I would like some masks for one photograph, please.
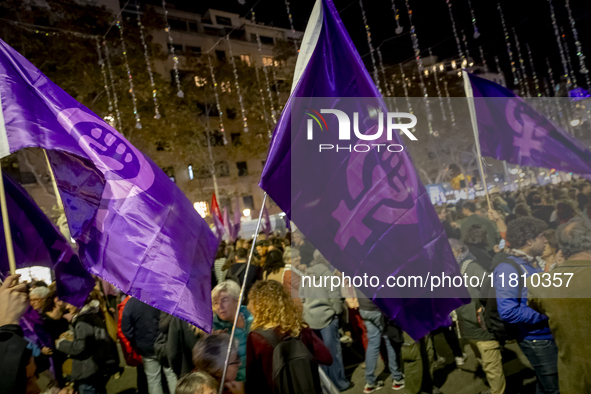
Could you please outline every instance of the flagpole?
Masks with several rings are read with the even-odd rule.
[[[237,325],[238,319],[246,285],[246,281],[248,274],[249,267],[250,267],[254,251],[257,237],[262,219],[263,209],[261,209],[259,215],[254,236],[245,271],[245,277],[243,281],[238,302],[238,304],[230,337],[230,341],[228,347],[224,365],[223,373],[221,381],[220,386],[219,394],[223,394],[224,388],[224,384],[229,363],[229,358],[230,358],[233,340],[235,336],[235,332]],[[265,191],[262,206],[264,208],[267,198],[267,194]]]
[[[473,93],[470,80],[469,81],[468,73],[464,70],[462,70],[463,77],[464,81],[464,86],[466,94],[468,101],[468,105],[470,113],[470,117],[472,125],[475,141],[477,151],[478,159],[479,170],[485,192],[486,198],[490,210],[492,206],[484,174],[482,163],[482,158],[480,145],[479,141],[479,137]]]
[[[53,171],[47,153],[45,149],[43,149],[44,154],[46,161],[49,173],[51,177],[53,189],[56,196],[57,203],[60,214],[64,212],[64,208],[62,199],[61,198]]]
[[[9,265],[11,275],[15,273],[16,269],[16,265],[11,232],[6,200],[3,178],[2,170],[0,165],[0,207],[2,215],[4,232]]]

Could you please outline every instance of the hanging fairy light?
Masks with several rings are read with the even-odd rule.
[[[133,109],[134,116],[136,121],[135,128],[140,129],[142,128],[139,114],[137,108],[137,101],[134,89],[133,80],[128,60],[126,47],[123,32],[123,28],[121,23],[117,20],[117,25],[119,32],[120,38],[126,70],[128,78],[129,87],[129,91],[132,97]]]
[[[422,73],[424,67],[422,61],[420,54],[420,49],[418,39],[414,25],[412,19],[412,11],[407,0],[404,1],[406,6],[410,24],[411,38],[414,51],[415,59],[417,65],[419,78],[420,86],[422,90],[425,101],[425,109],[426,107],[429,134],[436,136],[440,135],[437,131],[433,131],[432,124],[432,113],[431,113],[429,97],[427,91],[424,81]]]
[[[389,97],[391,96],[391,92],[386,74],[381,52],[379,46],[376,50],[382,75],[383,78],[387,96]]]
[[[481,58],[482,63],[486,73],[490,72],[489,71],[484,54],[482,47],[483,46],[479,46],[479,51]]]
[[[522,56],[518,37],[516,33],[514,28],[512,28],[512,30],[516,46],[516,49],[518,57],[520,67],[522,75],[521,75],[525,91],[528,97],[532,97],[529,89],[529,85],[527,82],[527,74],[526,72],[524,60]]]
[[[562,46],[560,35],[553,6],[551,0],[547,0],[550,8],[550,12],[552,23],[553,28],[555,36],[559,49],[560,56],[563,68],[564,73],[563,75],[566,79],[567,89],[570,90],[571,86],[571,78],[569,74],[567,63],[564,52]]]
[[[470,59],[470,55],[469,51],[468,46],[466,35],[463,30],[462,33],[462,39],[464,46],[465,50],[465,54],[466,58],[464,59],[462,63],[468,65],[468,60]]]
[[[460,59],[465,59],[464,53],[463,53],[461,45],[460,40],[456,27],[454,17],[453,19],[452,5],[450,0],[446,0],[446,2],[448,6],[449,15],[452,26],[453,32],[455,39]]]
[[[104,86],[107,97],[108,103],[108,111],[110,114],[113,110],[113,106],[110,92],[108,84],[108,80],[105,67],[105,63],[102,56],[102,52],[100,46],[100,42],[98,37],[96,37],[96,44],[99,62],[97,63],[100,65],[101,71],[103,78]]]
[[[107,64],[107,66],[111,83],[111,87],[113,94],[113,102],[117,121],[118,129],[122,133],[122,125],[120,113],[118,106],[118,97],[115,88],[113,75],[111,63],[110,59],[110,55],[106,41],[103,41],[103,45],[105,50],[105,57]]]
[[[366,31],[366,35],[372,63],[373,67],[373,71],[374,81],[380,93],[383,94],[382,91],[377,67],[374,55],[374,49],[372,44],[371,35],[370,29],[368,24],[362,0],[359,0],[359,4],[361,9],[362,17],[364,25]]]
[[[546,58],[547,71],[548,73],[553,94],[556,98],[558,96],[557,87],[554,78],[553,74],[553,70],[551,66],[548,58]],[[559,116],[558,123],[565,118],[564,114],[564,110],[562,107],[562,100],[558,99],[555,104],[558,110],[558,118]],[[572,134],[572,129],[571,131],[570,127],[568,120],[564,126],[568,132]]]
[[[530,66],[532,70],[532,75],[537,96],[539,97],[543,96],[541,94],[539,83],[539,82],[535,68],[534,64],[533,57],[529,43],[526,43],[526,47],[528,55]]]
[[[514,58],[509,38],[509,33],[506,26],[504,16],[500,3],[497,3],[497,8],[500,14],[501,21],[503,29],[508,56],[511,67],[510,66],[511,75],[510,75],[513,80],[513,83],[516,87],[520,85],[520,83],[517,72]]]
[[[398,34],[402,33],[403,29],[403,28],[400,24],[399,18],[400,18],[398,11],[396,7],[395,2],[394,0],[391,0],[392,4],[392,9],[394,12],[395,17],[395,21],[397,26],[395,29],[395,33]]]
[[[295,38],[295,34],[296,32],[293,24],[293,20],[292,15],[290,9],[290,2],[287,0],[285,0],[285,3],[291,30],[294,35],[294,44],[296,48],[296,52],[299,52],[299,48],[297,42],[297,41]]]
[[[433,75],[438,96],[443,121],[447,121],[447,117],[445,111],[441,92],[439,84],[439,82],[437,74],[437,68],[435,65],[433,68]],[[432,59],[433,56],[431,48],[428,49],[429,55]]]
[[[237,92],[238,97],[240,106],[244,132],[249,132],[248,126],[247,119],[244,107],[243,98],[241,93],[238,74],[236,65],[229,36],[230,35],[226,36],[226,42],[227,42],[230,55],[231,62],[232,64],[235,83],[235,87]]]
[[[155,111],[154,119],[160,119],[161,115],[159,112],[159,106],[157,98],[157,92],[154,81],[150,60],[148,49],[145,39],[144,27],[141,21],[140,10],[139,4],[136,0],[135,4],[137,13],[137,23],[140,30],[140,38],[144,51],[144,56],[146,63],[152,91],[152,95],[154,103]]]
[[[169,49],[173,59],[174,76],[177,88],[177,95],[179,98],[183,98],[184,94],[181,87],[178,64],[179,64],[178,57],[175,50],[173,43],[173,37],[172,39],[171,29],[168,20],[168,11],[166,7],[166,1],[162,0],[162,6],[164,11],[165,29],[167,36],[169,44]]]
[[[223,123],[223,113],[221,107],[217,88],[217,84],[214,71],[211,60],[211,56],[209,53],[207,56],[210,71],[210,75],[212,79],[212,85],[214,90],[214,94],[216,102],[216,106],[218,111],[219,119],[220,132],[222,133],[224,146],[228,143],[226,136],[225,129]]]
[[[405,98],[407,105],[409,109],[409,113],[414,114],[413,111],[408,91],[406,82],[406,78],[402,64],[400,63],[399,65],[401,73],[401,77],[402,85],[404,90]],[[417,131],[414,127],[410,130],[414,133]]]
[[[566,40],[566,35],[565,35],[562,27],[560,27],[561,39],[567,63],[569,75],[571,76],[571,81],[575,90],[578,86],[578,84],[576,76],[574,72],[574,68],[572,64],[572,60],[570,55],[570,51]]]
[[[267,69],[264,60],[263,62],[263,67],[262,67],[265,78],[266,84],[266,88],[270,104],[271,113],[271,117],[274,125],[277,123],[275,110],[272,97]],[[258,46],[258,50],[262,58],[262,45],[259,33],[257,28],[256,35],[255,33]],[[256,25],[255,12],[251,11],[252,16],[251,21],[252,24]],[[256,64],[255,67],[256,69]]]
[[[275,68],[275,63],[270,67],[271,71],[271,74],[273,85],[275,88],[275,95],[277,102],[278,106],[280,106],[280,102],[278,88],[276,73]]]
[[[567,10],[572,33],[574,38],[577,52],[577,56],[579,61],[579,72],[584,75],[586,83],[588,89],[591,89],[591,83],[589,73],[585,61],[585,56],[582,49],[582,45],[579,39],[578,32],[575,25],[575,21],[572,16],[569,0],[565,0],[565,6]]]
[[[474,31],[473,36],[474,39],[478,39],[480,35],[480,33],[477,27],[475,14],[470,0],[468,0],[469,10],[470,8],[471,19]]]
[[[451,100],[450,95],[448,89],[448,85],[447,81],[444,80],[444,90],[446,95],[448,107],[449,110],[452,123],[452,125],[455,129],[456,124],[455,122],[455,118],[454,114]]]
[[[258,69],[255,64],[255,68],[254,66],[257,82],[257,86],[258,84],[261,99],[263,115],[264,117],[265,125],[267,126],[269,139],[272,135],[269,127],[269,123],[266,111],[266,105],[264,92],[260,81],[259,73]]]

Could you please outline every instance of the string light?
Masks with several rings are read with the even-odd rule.
[[[575,90],[578,86],[578,84],[576,76],[574,72],[574,68],[572,64],[570,53],[566,39],[566,37],[562,28],[563,27],[560,27],[561,39],[565,55],[566,61],[567,59],[568,72],[571,77],[571,81]]]
[[[113,100],[115,111],[117,122],[119,132],[123,132],[122,124],[121,119],[120,112],[118,106],[118,97],[115,89],[114,80],[112,69],[108,47],[106,41],[103,41],[103,44],[105,52],[105,58],[107,62],[107,66],[109,73],[113,95]]]
[[[376,61],[374,55],[374,49],[372,44],[370,28],[369,27],[362,0],[359,0],[359,4],[361,9],[363,22],[366,31],[366,35],[372,63],[373,67],[373,71],[374,81],[380,93],[383,94],[382,91],[378,71],[378,69],[376,65]]]
[[[403,29],[403,28],[400,24],[399,17],[400,19],[398,11],[395,5],[395,1],[393,0],[391,0],[392,4],[392,9],[394,12],[395,17],[395,21],[397,26],[395,30],[395,33],[398,34],[402,33]]]
[[[501,21],[503,29],[508,56],[509,57],[511,77],[513,80],[514,87],[518,87],[520,84],[519,78],[516,69],[515,62],[509,38],[509,34],[505,22],[504,15],[501,8],[500,3],[497,3],[497,8],[500,14]]]
[[[413,111],[406,83],[406,78],[402,64],[400,62],[399,66],[401,72],[402,84],[404,90],[405,98],[407,105],[409,109],[409,113],[414,114]],[[414,127],[410,130],[414,133],[417,131]]]
[[[95,37],[96,41],[97,53],[98,53],[99,63],[101,69],[102,77],[103,75],[104,86],[108,101],[108,111],[110,114],[113,110],[113,106],[111,96],[108,85],[108,80],[105,67],[105,63],[102,57],[102,50],[101,52],[100,42],[98,37]]]
[[[453,127],[455,128],[456,124],[455,122],[455,118],[451,101],[450,95],[448,89],[448,85],[447,81],[444,80],[444,89],[446,94],[447,102]]]
[[[503,76],[503,80],[505,80],[505,77],[503,72],[500,66],[499,60],[497,56],[495,54],[494,58],[496,66],[497,72],[499,74]]]
[[[378,57],[380,67],[383,78],[387,96],[390,97],[391,95],[391,91],[388,83],[388,79],[387,79],[384,65],[381,52],[379,48],[379,46],[376,50]]]
[[[213,85],[214,93],[216,102],[216,106],[218,111],[219,119],[220,132],[222,133],[224,146],[228,143],[225,132],[225,129],[223,123],[223,113],[221,107],[218,93],[217,88],[217,84],[211,60],[211,55],[208,54],[207,59],[208,57],[208,62]]]
[[[293,34],[295,35],[296,32],[293,24],[293,20],[292,15],[290,9],[290,2],[287,0],[285,0],[285,3],[291,30]],[[296,52],[299,52],[299,47],[296,39],[294,35],[294,44],[296,49]]]
[[[135,128],[139,129],[143,128],[140,121],[140,117],[137,108],[137,102],[134,89],[133,80],[128,61],[127,55],[127,51],[123,34],[123,28],[121,23],[117,20],[117,25],[119,32],[121,44],[125,65],[128,78],[129,87],[129,91],[132,97],[133,109],[134,116],[136,121]]]
[[[148,73],[151,87],[153,100],[154,102],[155,114],[154,119],[160,119],[161,115],[159,112],[159,108],[157,96],[157,90],[155,86],[148,49],[145,39],[144,29],[143,25],[141,21],[140,11],[140,7],[138,1],[136,0],[135,4],[137,13],[137,23],[140,30],[140,37],[141,41],[144,51],[144,56],[146,63]]]
[[[470,8],[471,19],[474,31],[473,36],[474,39],[478,39],[480,35],[480,33],[477,27],[476,22],[475,14],[470,0],[468,0],[469,10]]]
[[[564,73],[564,77],[566,78],[566,82],[568,90],[570,90],[571,84],[571,79],[568,70],[568,68],[564,52],[562,46],[559,31],[553,6],[551,0],[548,0],[553,29],[558,46]]]
[[[577,55],[579,62],[580,67],[579,72],[584,75],[586,83],[588,89],[591,89],[591,83],[589,73],[585,61],[585,56],[582,49],[582,45],[579,39],[578,32],[575,25],[575,21],[572,16],[569,0],[565,0],[565,6],[567,10],[572,33],[575,41],[575,45],[577,50]]]
[[[459,56],[461,60],[465,59],[465,57],[460,43],[460,39],[457,32],[455,22],[453,16],[451,1],[450,0],[446,0],[448,7],[449,14],[450,20],[452,24],[453,33],[455,38]]]
[[[166,7],[166,1],[162,0],[162,6],[164,11],[165,29],[167,36],[169,44],[169,49],[173,59],[174,76],[177,88],[177,95],[179,98],[183,98],[184,94],[181,88],[180,78],[179,73],[178,64],[179,64],[175,49],[173,43],[173,39],[171,33],[171,29],[168,20],[168,11]]]
[[[407,0],[405,2],[410,23],[411,38],[414,51],[415,59],[418,68],[418,72],[420,84],[423,94],[425,100],[429,133],[435,136],[439,135],[437,131],[433,131],[432,124],[432,115],[430,107],[430,103],[429,98],[422,74],[423,69],[423,65],[422,60],[420,54],[420,49],[418,39],[414,25],[412,21],[412,11]]]
[[[538,78],[536,73],[534,64],[533,57],[529,43],[526,43],[526,47],[528,55],[530,66],[532,70],[532,75],[537,96],[539,97],[543,96],[541,94]]]
[[[263,90],[260,80],[258,68],[257,69],[256,64],[254,68],[255,70],[257,82],[258,85],[261,98],[262,107],[265,123],[267,127],[268,131],[268,137],[271,138],[272,136],[269,126],[269,123],[267,115],[266,110],[265,96]]]
[[[552,88],[553,94],[555,97],[559,95],[556,89],[556,84],[553,75],[553,70],[551,66],[548,58],[546,58],[546,64],[548,69],[547,71],[549,76],[550,82]],[[562,101],[562,100],[558,99],[557,101],[556,99],[556,106],[558,110],[559,122],[560,124],[560,120],[564,120],[564,110],[561,105]],[[572,134],[572,130],[570,129],[568,121],[567,121],[565,126],[567,131]]]
[[[521,75],[524,87],[525,92],[529,98],[531,95],[529,88],[529,85],[526,80],[527,76],[524,60],[522,56],[518,37],[516,33],[514,28],[512,28],[512,30],[516,46],[516,49],[522,75]]]
[[[278,88],[276,73],[275,68],[275,62],[273,59],[273,63],[270,68],[271,70],[271,74],[273,85],[275,88],[275,98],[276,96],[278,106],[280,106],[280,102]]]
[[[466,58],[464,59],[462,63],[464,63],[467,65],[470,58],[470,54],[469,52],[467,40],[466,35],[463,30],[462,32],[462,39],[464,46],[465,50],[465,54]]]
[[[443,121],[447,121],[447,116],[446,116],[442,97],[437,74],[437,68],[435,65],[433,68],[433,75],[435,82],[436,90],[437,92],[442,115],[442,117]],[[433,56],[431,48],[428,49],[429,55],[432,59]]]
[[[233,72],[235,81],[235,86],[238,96],[243,124],[243,128],[244,132],[249,132],[248,126],[247,119],[245,111],[239,83],[239,79],[236,65],[232,50],[229,34],[226,39],[228,46],[231,60],[233,68]]]
[[[482,47],[483,46],[479,46],[479,51],[481,58],[482,63],[486,73],[490,72],[489,71],[484,54]]]
[[[262,67],[265,78],[266,84],[266,88],[270,104],[271,113],[271,117],[273,122],[273,124],[277,124],[276,115],[272,97],[267,69],[264,60],[263,62],[263,67]],[[259,32],[257,28],[256,33],[256,38],[258,46],[258,50],[262,58],[262,45]],[[255,12],[251,11],[252,16],[251,21],[252,24],[256,25]]]

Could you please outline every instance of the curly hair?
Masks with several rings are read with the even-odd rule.
[[[468,245],[483,245],[488,246],[487,233],[486,229],[480,225],[474,224],[469,228],[465,237],[464,242]]]
[[[250,290],[248,297],[249,301],[248,308],[253,316],[253,321],[251,325],[251,331],[258,329],[272,329],[279,328],[281,333],[289,333],[291,336],[298,337],[304,325],[301,313],[295,306],[293,301],[284,290],[283,285],[276,281],[270,280],[256,282]]]
[[[533,240],[545,231],[548,227],[546,223],[539,219],[527,216],[523,216],[513,220],[507,224],[507,240],[512,248],[521,248],[526,245],[528,240]]]

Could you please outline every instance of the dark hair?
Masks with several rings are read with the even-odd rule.
[[[54,290],[49,293],[45,299],[44,305],[43,308],[43,312],[46,313],[50,312],[54,310],[56,306],[55,301],[56,296],[57,298],[57,292]]]
[[[274,248],[279,249],[282,253],[284,250],[284,240],[280,238],[274,238],[271,243],[272,244]]]
[[[284,267],[285,267],[285,263],[283,259],[283,254],[280,250],[273,249],[267,254],[264,267],[264,272],[268,275],[279,270]]]
[[[560,199],[556,205],[557,218],[559,223],[564,224],[577,215],[578,211],[575,204],[572,200],[568,199]]]
[[[525,203],[517,203],[514,209],[516,217],[525,217],[530,216],[530,210],[529,206]]]
[[[218,247],[217,253],[215,257],[216,260],[219,259],[226,257],[226,245],[225,241],[221,241],[221,242]]]
[[[34,286],[39,287],[48,287],[48,285],[43,281],[39,280],[35,282],[34,281]]]
[[[576,254],[583,252],[591,251],[591,221],[588,219],[581,216],[577,216],[565,224],[560,226],[556,233],[558,244],[565,258],[567,259]]]
[[[540,205],[542,203],[542,199],[540,195],[540,194],[535,193],[532,197],[531,200],[534,206],[535,205]]]
[[[248,256],[248,250],[244,248],[240,248],[236,250],[236,252],[235,257],[238,259],[246,259]]]
[[[469,245],[481,245],[488,246],[487,236],[487,232],[485,228],[478,224],[474,224],[469,228],[465,237],[464,242]]]
[[[549,244],[553,249],[558,249],[558,245],[556,237],[556,230],[554,229],[548,229],[543,233]]]
[[[546,223],[539,219],[527,216],[523,216],[511,221],[507,226],[507,240],[512,248],[521,248],[527,244],[527,241],[534,239],[544,232],[548,227]]]
[[[470,201],[464,201],[466,202],[462,203],[462,209],[466,209],[473,213],[477,212],[476,211],[476,205],[474,202]]]

